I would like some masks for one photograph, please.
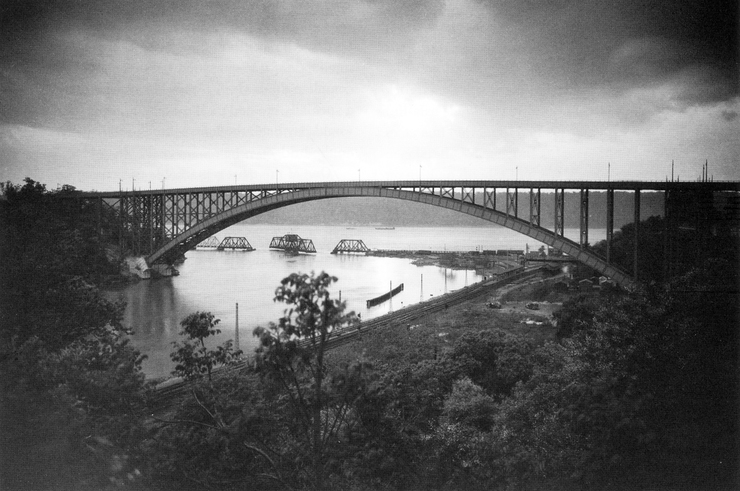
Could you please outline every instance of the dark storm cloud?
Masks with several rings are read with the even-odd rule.
[[[739,112],[735,111],[724,110],[721,114],[724,119],[729,122],[733,121],[738,118],[738,113]]]
[[[134,0],[122,2],[91,0],[21,0],[7,5],[0,10],[0,25],[5,43],[32,42],[48,31],[61,28],[74,28],[97,31],[103,35],[132,26],[145,26],[169,29],[175,28],[207,31],[226,28],[267,37],[290,38],[301,38],[311,42],[323,42],[350,45],[359,40],[372,38],[381,43],[384,37],[396,39],[406,31],[432,25],[444,8],[444,0],[346,0],[331,2],[282,1],[276,0],[215,0],[204,2],[200,0]]]
[[[595,91],[627,92],[632,89],[671,84],[671,97],[683,106],[727,100],[738,95],[737,10],[736,0],[652,0],[630,1],[598,0],[480,0],[476,10],[487,11],[495,22],[487,23],[469,19],[455,26],[448,51],[441,44],[425,58],[412,51],[425,32],[433,33],[421,42],[431,42],[445,12],[470,9],[471,3],[439,0],[341,0],[325,2],[274,0],[140,0],[118,1],[82,0],[12,0],[0,6],[0,122],[50,126],[49,114],[64,115],[66,108],[89,98],[87,80],[93,80],[103,69],[96,64],[105,56],[93,40],[130,43],[146,50],[188,55],[210,49],[200,37],[170,34],[194,31],[209,33],[238,32],[262,39],[290,42],[313,51],[334,53],[389,65],[394,70],[409,72],[435,90],[447,92],[451,100],[467,98],[470,105],[487,105],[499,111],[515,97],[544,107],[559,97]],[[82,34],[83,45],[78,47],[69,33]]]
[[[414,31],[432,26],[444,7],[444,0],[383,0],[320,2],[261,0],[137,0],[123,1],[77,0],[22,0],[7,2],[0,8],[0,122],[38,125],[43,114],[62,102],[85,96],[85,79],[94,76],[98,68],[89,50],[96,47],[87,46],[70,49],[69,43],[60,42],[59,36],[79,33],[102,40],[127,42],[149,50],[190,54],[209,47],[185,42],[181,37],[173,42],[169,35],[177,31],[215,32],[224,31],[239,32],[266,39],[291,42],[314,50],[336,52],[360,57],[380,59],[409,42]]]
[[[528,33],[550,73],[555,74],[562,83],[574,86],[603,86],[621,89],[660,83],[679,77],[690,86],[687,76],[696,87],[686,87],[679,96],[685,103],[704,103],[730,99],[738,94],[738,5],[736,0],[663,0],[628,1],[598,0],[585,1],[567,0],[540,1],[536,0],[481,0],[493,14],[509,20]]]

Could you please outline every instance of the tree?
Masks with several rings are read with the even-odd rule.
[[[189,397],[181,398],[166,419],[154,417],[161,425],[156,429],[154,441],[146,453],[150,466],[150,484],[157,487],[172,483],[179,489],[200,488],[204,487],[230,489],[246,481],[259,482],[261,489],[284,488],[289,487],[281,474],[281,469],[266,442],[279,440],[281,436],[272,431],[277,425],[272,416],[274,412],[264,394],[259,380],[249,366],[236,370],[216,372],[216,367],[234,365],[239,361],[241,351],[234,351],[230,340],[210,350],[207,345],[208,338],[221,332],[216,327],[219,322],[211,312],[194,312],[180,321],[183,328],[180,334],[187,337],[182,343],[172,343],[175,349],[170,356],[177,363],[173,374],[183,377],[189,382]]]
[[[450,424],[462,424],[476,428],[481,431],[488,431],[491,426],[495,409],[495,401],[483,389],[468,378],[462,378],[454,383],[451,393],[447,397],[444,403],[443,422]]]
[[[62,205],[47,192],[44,185],[27,178],[25,186],[17,186],[7,183],[2,186],[6,199],[0,202],[0,267],[0,340],[17,345],[34,336],[52,349],[61,348],[79,338],[93,333],[104,334],[102,329],[109,325],[118,330],[124,330],[121,324],[123,305],[104,299],[93,282],[103,274],[116,269],[107,259],[102,244],[98,242],[93,226],[95,222],[93,211],[88,207],[73,200],[65,200]]]
[[[215,326],[221,321],[209,312],[194,312],[181,321],[182,330],[179,334],[187,337],[182,345],[176,341],[172,343],[176,350],[171,354],[171,358],[176,364],[173,374],[191,380],[207,375],[208,380],[212,382],[212,371],[215,366],[232,364],[237,361],[242,352],[238,350],[234,352],[231,339],[213,350],[209,350],[205,342],[206,338],[221,333]]]
[[[526,381],[531,374],[531,363],[528,357],[533,348],[526,341],[518,336],[510,334],[501,329],[495,329],[488,331],[481,331],[477,333],[466,333],[456,341],[450,356],[464,367],[466,375],[475,383],[493,395],[499,397],[509,394],[518,381]]]
[[[724,489],[732,489],[734,457],[730,458],[737,447],[737,291],[727,287],[736,283],[736,275],[726,262],[712,262],[674,281],[666,288],[649,289],[628,295],[603,297],[597,302],[582,297],[564,305],[560,317],[565,336],[559,344],[551,343],[536,350],[532,356],[534,374],[498,405],[486,457],[478,459],[485,467],[503,469],[503,477],[511,486],[540,482],[573,486],[631,488],[655,486]]]
[[[261,340],[257,352],[257,368],[264,377],[276,385],[276,390],[283,395],[290,417],[285,421],[295,425],[298,438],[304,443],[297,451],[296,459],[309,463],[309,482],[315,489],[324,489],[329,457],[337,452],[338,447],[329,443],[337,442],[340,435],[352,421],[352,406],[363,394],[366,368],[363,364],[345,365],[336,373],[330,373],[326,358],[327,345],[340,328],[352,324],[356,318],[353,312],[345,313],[345,303],[331,298],[329,288],[338,279],[324,272],[317,275],[295,273],[284,279],[276,290],[275,301],[289,305],[278,324],[256,328],[254,334]]]
[[[110,270],[111,266],[95,233],[90,208],[74,199],[61,204],[48,193],[44,185],[27,178],[21,187],[8,182],[1,186],[5,199],[0,200],[0,370],[0,418],[4,424],[2,451],[6,454],[0,457],[0,487],[21,488],[103,489],[111,483],[129,481],[128,470],[134,476],[133,458],[146,396],[146,385],[141,369],[142,356],[127,343],[124,335],[129,331],[121,324],[123,305],[105,300],[93,281]]]
[[[280,461],[280,454],[272,449],[291,436],[280,432],[274,403],[266,397],[259,378],[249,368],[220,374],[211,381],[204,377],[193,381],[189,397],[184,397],[168,410],[168,418],[153,417],[158,423],[144,457],[149,466],[146,478],[150,489],[243,489],[244,483],[249,482],[255,489],[291,489],[284,475],[288,469],[286,463]]]

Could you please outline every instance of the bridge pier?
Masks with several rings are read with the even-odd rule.
[[[530,191],[530,224],[533,226],[540,227],[540,213],[541,209],[540,205],[541,191],[538,187],[535,194],[535,191],[533,187]]]
[[[565,199],[565,189],[561,188],[554,188],[554,234],[559,237],[564,237],[564,233],[565,225],[564,227],[565,215],[564,207]]]
[[[161,277],[177,276],[180,273],[171,265],[160,263],[149,265],[143,256],[130,256],[125,258],[122,264],[122,272],[124,276],[135,277],[141,279],[151,279]]]

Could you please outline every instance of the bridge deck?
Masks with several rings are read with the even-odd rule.
[[[59,199],[94,200],[97,204],[99,234],[103,226],[107,227],[104,233],[118,237],[120,250],[145,257],[148,263],[171,263],[208,237],[238,222],[273,209],[316,200],[350,197],[392,198],[425,204],[460,212],[519,232],[560,251],[625,286],[632,286],[638,275],[639,237],[634,243],[632,276],[612,262],[610,245],[614,234],[615,191],[627,191],[633,194],[634,224],[640,224],[641,192],[664,192],[664,215],[668,224],[665,270],[670,276],[678,228],[689,223],[703,224],[697,245],[709,239],[715,191],[737,193],[730,198],[737,199],[740,182],[557,181],[481,180],[406,180],[401,181],[363,181],[283,183],[190,188],[128,192],[88,193],[71,192],[58,194]],[[606,257],[599,257],[589,246],[589,192],[602,190],[606,197]],[[566,206],[566,193],[578,199],[577,218],[580,232],[578,241],[565,237],[565,224],[574,219]],[[284,238],[277,238],[270,247],[299,252],[316,252],[312,242],[300,239],[294,244],[287,244]],[[552,227],[542,214],[542,199],[552,200]]]
[[[714,191],[740,191],[740,181],[716,181],[706,182],[684,181],[618,181],[532,180],[528,181],[520,180],[403,180],[401,181],[352,181],[302,182],[220,186],[208,187],[176,188],[160,190],[135,190],[136,195],[150,195],[222,192],[243,192],[267,190],[273,190],[277,192],[304,189],[343,188],[347,187],[415,189],[432,188],[495,188],[499,189],[510,188],[520,189],[621,190],[663,191],[667,189],[702,189]],[[73,192],[59,197],[94,197],[113,198],[132,193],[131,191],[108,191],[106,192]]]

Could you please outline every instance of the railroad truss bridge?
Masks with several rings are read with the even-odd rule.
[[[634,224],[640,221],[640,198],[642,192],[659,192],[664,194],[666,222],[677,228],[687,220],[694,220],[702,230],[710,226],[702,224],[716,192],[731,192],[736,198],[740,188],[739,182],[541,181],[418,181],[314,182],[108,192],[67,192],[59,199],[74,199],[95,202],[98,212],[98,232],[109,240],[118,240],[121,250],[131,255],[144,257],[148,265],[172,264],[207,238],[238,222],[273,209],[309,201],[349,197],[368,197],[406,200],[452,210],[517,231],[566,254],[626,287],[632,286],[639,277],[639,271],[627,272],[612,264],[609,251],[614,230],[614,191],[624,191],[633,193]],[[589,249],[589,192],[606,192],[606,257],[600,257]],[[553,201],[553,216],[544,220],[540,212],[543,189]],[[565,196],[578,198],[578,217],[566,217]],[[579,225],[579,241],[565,237],[566,219]],[[637,230],[634,252],[635,260],[639,254],[639,230]],[[665,250],[670,258],[670,243]]]

